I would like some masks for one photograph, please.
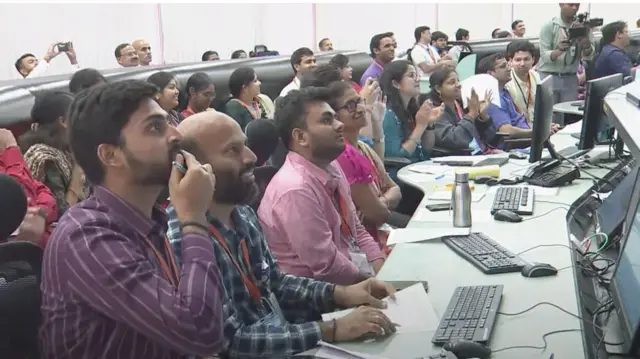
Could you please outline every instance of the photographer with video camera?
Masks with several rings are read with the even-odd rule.
[[[539,38],[541,57],[538,66],[538,70],[542,79],[548,76],[553,76],[553,82],[555,103],[573,101],[578,98],[578,79],[576,74],[581,58],[588,61],[592,59],[595,53],[593,42],[592,27],[601,25],[602,19],[589,19],[587,14],[577,14],[580,3],[560,3],[560,16],[555,17],[541,28]]]

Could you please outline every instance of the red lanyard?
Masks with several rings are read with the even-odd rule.
[[[517,86],[519,90],[522,95],[525,102],[526,109],[527,113],[529,109],[533,102],[531,87],[531,74],[529,73],[527,77],[527,95],[525,95],[523,90],[519,83],[518,79],[516,78],[514,79]],[[521,113],[521,114],[525,114],[518,107],[515,103],[515,101],[513,101],[517,111]]]
[[[373,60],[373,62],[376,66],[382,70],[385,68],[381,65],[375,60]]]
[[[212,235],[222,247],[232,262],[239,272],[242,280],[249,293],[256,303],[260,303],[261,299],[261,294],[257,284],[257,282],[251,270],[248,249],[244,238],[240,243],[243,261],[249,273],[248,275],[244,272],[231,252],[224,238],[218,230],[212,225],[208,223],[208,227]]]
[[[431,46],[427,46],[423,44],[419,43],[419,45],[426,49],[427,52],[433,62],[433,63],[437,63],[437,61],[433,52],[433,50]]]
[[[462,120],[464,115],[463,111],[461,107],[458,103],[459,102],[455,102],[455,109],[459,118],[459,120]]]
[[[352,232],[347,220],[348,206],[346,202],[343,198],[338,189],[336,189],[334,196],[337,202],[337,209],[339,213],[341,219],[341,223],[340,227],[341,229],[341,233],[346,236],[349,236],[351,240],[355,240]]]
[[[170,267],[167,263],[164,258],[159,252],[148,238],[144,238],[147,244],[152,250],[158,261],[165,275],[170,282],[174,287],[177,287],[179,278],[178,273],[178,268],[175,262],[170,245],[165,235],[164,240],[165,250],[169,259]]]
[[[243,102],[237,99],[235,99],[235,100],[248,110],[251,115],[254,119],[259,119],[260,117],[260,111],[261,113],[259,106],[254,100],[251,107],[246,104]]]

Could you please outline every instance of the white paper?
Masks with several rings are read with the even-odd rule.
[[[473,162],[474,165],[487,158],[487,156],[446,156],[444,157],[438,157],[431,160],[435,163],[446,162]]]
[[[353,351],[344,349],[335,345],[322,341],[318,343],[320,345],[320,349],[313,356],[328,359],[385,359],[385,358],[378,356]]]
[[[397,333],[413,333],[434,331],[437,329],[439,322],[437,315],[422,283],[418,283],[395,293],[396,300],[388,298],[384,299],[388,307],[382,311],[392,322],[398,324]],[[352,312],[355,309],[349,309],[341,311],[328,313],[322,315],[323,321],[329,321],[333,319],[338,319]]]
[[[567,125],[561,130],[556,134],[565,134],[570,135],[574,133],[581,133],[582,129],[582,120],[579,121],[568,125]]]
[[[467,108],[467,101],[471,96],[472,89],[475,89],[476,92],[480,101],[483,101],[487,90],[491,91],[492,95],[492,103],[501,108],[500,93],[497,79],[488,74],[478,74],[480,75],[475,75],[461,82],[461,92],[463,103],[463,107]]]
[[[453,224],[453,212],[444,211],[434,212],[429,211],[426,209],[419,209],[414,214],[412,221],[420,222],[423,224],[428,223],[429,228],[433,227],[438,228],[442,231],[452,228]],[[483,223],[493,221],[493,217],[491,216],[490,209],[488,208],[479,209],[471,211],[472,217],[472,224]],[[454,228],[458,230],[462,228]]]
[[[435,175],[439,175],[449,173],[453,173],[452,167],[442,165],[424,164],[417,164],[411,166],[407,168],[409,171],[418,173]]]
[[[447,190],[437,190],[439,191],[435,191],[427,198],[430,200],[447,201],[451,201],[452,193],[451,191]],[[482,200],[486,192],[482,191],[473,191],[472,194],[471,199],[472,197],[472,202],[478,202]]]
[[[389,234],[387,241],[387,245],[393,245],[401,243],[413,243],[437,239],[444,236],[463,235],[467,235],[470,233],[469,228],[458,228],[454,227],[446,228],[401,228],[392,230]]]

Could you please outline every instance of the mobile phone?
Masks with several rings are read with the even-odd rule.
[[[59,52],[66,52],[70,50],[73,46],[71,42],[66,42],[62,43],[58,43],[57,46]]]
[[[446,211],[450,210],[451,206],[451,205],[450,201],[445,203],[429,204],[425,207],[430,211],[434,212],[441,211]]]

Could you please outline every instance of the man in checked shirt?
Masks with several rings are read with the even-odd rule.
[[[202,112],[185,119],[177,128],[183,134],[182,149],[194,154],[199,161],[210,164],[216,177],[216,188],[208,212],[209,229],[224,287],[224,345],[223,354],[230,358],[285,357],[314,348],[319,340],[334,342],[354,340],[365,335],[388,335],[395,332],[395,327],[379,309],[384,303],[380,299],[394,294],[394,288],[373,278],[351,286],[340,286],[282,273],[269,249],[255,212],[248,205],[258,193],[253,172],[256,156],[245,146],[246,138],[239,125],[227,115],[219,112]],[[170,217],[168,235],[178,259],[185,245],[174,210],[171,205],[168,209]],[[321,314],[339,308],[348,308],[368,304],[337,320],[327,322],[317,321]]]

